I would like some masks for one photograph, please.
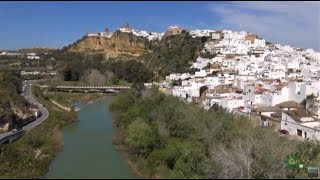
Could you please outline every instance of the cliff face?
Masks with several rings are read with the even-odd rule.
[[[148,44],[148,40],[144,38],[135,36],[129,33],[126,33],[118,31],[113,34],[111,38],[101,37],[102,36],[96,37],[85,37],[79,41],[75,43],[68,48],[68,51],[72,52],[89,53],[100,53],[104,54],[108,58],[113,58],[124,57],[128,56],[135,57],[139,56],[146,52],[150,51]]]
[[[8,131],[9,130],[13,127],[21,126],[21,125],[26,123],[30,121],[33,116],[30,113],[28,109],[27,104],[19,102],[13,101],[3,103],[7,105],[4,107],[2,102],[0,105],[0,133],[4,131]]]

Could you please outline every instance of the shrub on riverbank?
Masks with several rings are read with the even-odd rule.
[[[110,106],[110,110],[113,112],[114,124],[116,127],[126,130],[122,132],[123,140],[117,139],[117,144],[122,143],[128,147],[127,152],[136,165],[142,172],[150,177],[154,177],[158,175],[165,178],[285,178],[295,173],[286,172],[284,161],[285,156],[293,152],[299,152],[304,159],[309,159],[314,163],[319,162],[319,156],[320,150],[316,144],[309,142],[300,143],[302,142],[289,141],[280,137],[271,130],[261,127],[254,128],[247,117],[227,113],[225,110],[221,109],[207,111],[200,108],[193,104],[188,106],[177,98],[172,96],[167,96],[154,89],[145,91],[140,94],[136,92],[132,91],[120,94],[116,97]],[[306,168],[296,174],[306,177]]]

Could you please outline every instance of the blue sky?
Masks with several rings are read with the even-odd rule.
[[[193,2],[0,2],[0,49],[16,49],[39,46],[45,46],[59,48],[72,42],[80,38],[87,32],[97,32],[102,31],[107,27],[113,32],[120,26],[127,22],[136,29],[143,29],[148,31],[161,32],[165,31],[169,25],[180,25],[187,28],[196,29],[220,29],[245,30],[259,35],[268,40],[297,47],[310,48],[320,50],[319,46],[320,38],[319,3],[315,2],[205,2],[198,2]]]

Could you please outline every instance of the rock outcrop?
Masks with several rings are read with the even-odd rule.
[[[93,36],[91,37],[87,36],[78,41],[69,47],[67,51],[71,52],[90,53],[100,53],[104,54],[107,59],[111,58],[128,57],[128,56],[133,57],[137,57],[150,50],[148,47],[148,40],[145,38],[136,36],[130,33],[120,32],[122,31],[117,31],[109,38],[101,36]]]

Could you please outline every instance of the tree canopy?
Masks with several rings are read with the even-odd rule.
[[[310,164],[319,162],[320,151],[318,145],[312,142],[303,142],[291,141],[278,137],[278,135],[270,129],[263,127],[254,127],[247,117],[228,113],[224,109],[218,108],[214,108],[208,111],[200,108],[193,104],[189,105],[172,96],[167,96],[159,92],[155,88],[138,93],[134,91],[119,94],[110,105],[110,109],[113,113],[114,123],[116,127],[126,129],[125,138],[124,142],[129,148],[130,155],[139,162],[145,172],[148,172],[150,176],[156,174],[160,174],[165,178],[284,178],[288,178],[294,175],[286,170],[284,161],[287,155],[294,152],[301,154],[301,158],[306,164]],[[307,170],[297,172],[298,176],[307,177]]]

